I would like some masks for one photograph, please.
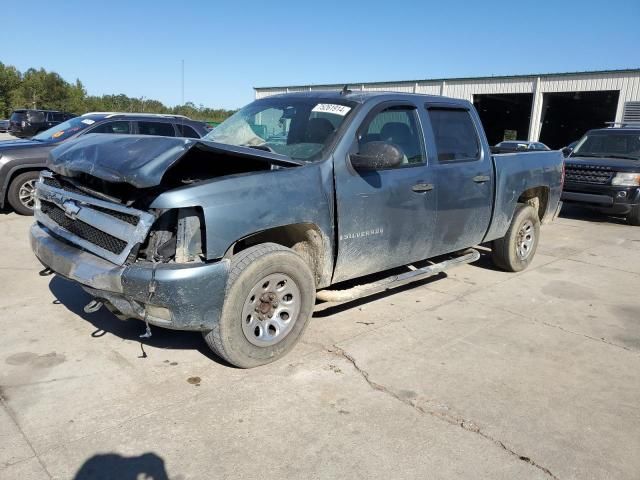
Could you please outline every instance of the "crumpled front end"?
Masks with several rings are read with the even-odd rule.
[[[30,234],[32,249],[43,265],[56,273],[77,283],[121,318],[136,318],[164,327],[185,330],[209,330],[220,314],[224,298],[228,269],[228,260],[205,262],[202,257],[198,215],[186,215],[191,211],[169,212],[175,224],[167,226],[165,212],[147,212],[118,203],[99,198],[60,180],[49,172],[44,172],[38,185],[35,213],[36,223],[32,226]]]

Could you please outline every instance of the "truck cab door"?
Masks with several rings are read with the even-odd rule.
[[[432,256],[452,252],[479,244],[484,237],[490,223],[493,202],[494,178],[492,160],[482,129],[479,118],[470,105],[467,109],[459,104],[434,103],[425,105],[431,128],[427,132],[428,144],[436,146],[430,158],[436,181],[434,192],[437,197],[438,213],[433,240]]]
[[[432,191],[434,179],[427,165],[423,131],[416,106],[408,102],[384,102],[373,108],[361,122],[351,144],[334,158],[337,219],[337,254],[333,283],[403,265],[428,257],[435,220],[435,197]],[[355,170],[348,155],[358,153],[363,145],[373,141],[380,141],[392,143],[403,151],[403,162],[394,168],[368,170]]]

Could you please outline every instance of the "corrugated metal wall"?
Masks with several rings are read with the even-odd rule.
[[[625,103],[631,101],[640,101],[640,69],[615,72],[588,72],[577,74],[558,74],[509,77],[491,77],[464,79],[408,81],[378,83],[348,84],[353,91],[391,91],[437,95],[441,95],[473,101],[473,94],[496,94],[533,93],[534,97],[529,134],[529,140],[537,140],[539,136],[543,94],[549,92],[565,92],[619,90],[620,94],[615,118],[616,122],[621,122]],[[329,84],[324,85],[266,88],[255,88],[255,99],[282,93],[304,91],[331,90],[340,90],[345,84]]]

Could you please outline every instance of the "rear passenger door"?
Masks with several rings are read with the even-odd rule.
[[[137,133],[141,135],[147,135],[176,137],[176,132],[172,123],[159,121],[137,121]]]
[[[474,111],[459,104],[449,104],[438,103],[425,105],[431,128],[426,133],[435,149],[432,167],[436,180],[434,191],[437,197],[438,212],[431,254],[438,255],[451,252],[476,245],[482,241],[490,223],[493,194],[493,173],[492,160],[482,139],[479,120]]]

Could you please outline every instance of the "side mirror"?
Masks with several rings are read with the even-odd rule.
[[[562,154],[563,152],[564,157],[567,157],[572,153],[573,149],[574,148],[569,147],[565,147],[561,149]]]
[[[358,153],[350,155],[350,161],[355,170],[374,170],[398,167],[403,162],[404,156],[403,152],[394,144],[382,141],[371,141],[363,145]]]

